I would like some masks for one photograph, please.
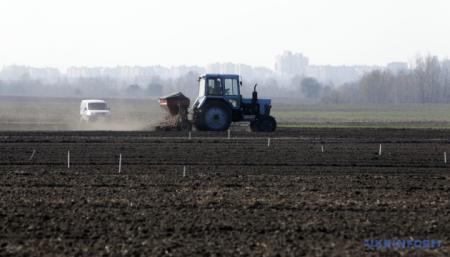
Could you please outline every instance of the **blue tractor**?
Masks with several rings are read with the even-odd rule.
[[[256,90],[257,85],[254,86],[252,98],[243,98],[239,91],[242,84],[239,75],[227,74],[206,74],[198,78],[199,86],[199,94],[191,108],[191,119],[188,118],[188,113],[189,99],[179,92],[159,99],[161,106],[169,111],[170,115],[167,118],[165,124],[158,127],[158,129],[165,129],[190,130],[193,124],[197,130],[204,131],[223,131],[228,129],[232,122],[241,122],[246,121],[250,123],[250,130],[257,132],[272,132],[276,130],[277,124],[275,118],[270,115],[271,103],[271,99],[259,99]]]
[[[252,131],[271,132],[275,131],[277,124],[275,118],[270,116],[271,104],[271,99],[258,99],[258,95],[256,91],[256,84],[251,98],[243,98],[240,92],[240,87],[242,83],[238,75],[226,74],[207,74],[199,77],[199,94],[192,106],[192,123],[198,130],[211,131],[222,131],[227,130],[232,122],[250,121],[250,127]]]

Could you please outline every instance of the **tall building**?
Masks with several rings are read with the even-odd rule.
[[[275,70],[278,74],[283,75],[304,75],[306,71],[306,68],[309,64],[309,59],[302,54],[300,53],[293,53],[290,51],[284,51],[283,54],[277,56],[275,62]]]

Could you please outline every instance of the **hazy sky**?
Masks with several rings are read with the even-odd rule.
[[[149,65],[159,64],[167,66],[186,64],[204,65],[213,62],[236,62],[273,68],[274,57],[285,49],[304,53],[313,64],[360,64],[383,65],[391,61],[410,61],[418,54],[430,53],[445,57],[450,56],[450,1],[446,0],[273,0],[125,0],[0,0],[0,65],[19,64],[38,66],[52,66],[62,68],[73,65],[82,66]]]

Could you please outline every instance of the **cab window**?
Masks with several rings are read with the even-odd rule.
[[[217,78],[215,79],[208,79],[208,84],[207,82],[208,88],[208,94],[212,96],[221,96],[222,94],[222,90],[221,79]]]
[[[206,87],[205,83],[205,79],[201,78],[203,79],[200,79],[199,86],[199,97],[205,96]]]
[[[224,94],[227,95],[239,95],[238,90],[238,80],[236,79],[225,79],[224,86],[225,90]]]

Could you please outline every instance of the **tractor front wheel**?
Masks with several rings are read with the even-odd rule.
[[[251,131],[258,132],[274,132],[276,129],[277,125],[276,121],[274,117],[267,115],[263,115],[265,116],[260,116],[257,120],[253,121],[250,122],[250,127]]]

